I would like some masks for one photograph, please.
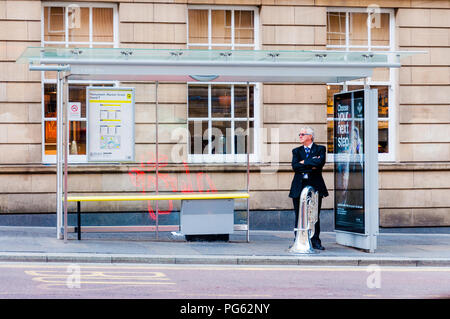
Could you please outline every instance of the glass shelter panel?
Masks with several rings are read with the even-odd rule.
[[[247,118],[247,86],[241,85],[234,85],[234,116],[237,118]],[[249,91],[250,105],[254,105],[254,86],[250,86]],[[250,106],[249,111],[249,117],[253,119],[254,113],[254,108]]]
[[[69,151],[71,155],[86,155],[86,121],[70,121],[69,138]]]
[[[45,120],[44,123],[44,151],[46,155],[56,155],[57,129],[57,124],[56,120]]]
[[[254,130],[254,99],[255,85],[249,85],[249,100],[248,104],[250,144],[247,140],[247,86],[240,84],[216,84],[200,85],[190,84],[188,87],[188,126],[190,138],[189,154],[196,155],[196,154],[211,155],[225,154],[230,156],[241,155],[245,155],[247,148],[252,155],[254,152],[254,141],[255,137]],[[242,162],[246,158],[241,158]]]
[[[189,85],[188,90],[189,102],[188,115],[191,118],[208,118],[208,85],[199,86],[193,85]]]
[[[212,117],[227,118],[231,117],[231,85],[214,85],[211,89],[212,110],[211,108]]]

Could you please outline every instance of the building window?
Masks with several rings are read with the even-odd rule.
[[[254,129],[254,85],[249,86],[249,91],[250,101],[248,110],[249,114],[250,142],[247,141],[247,86],[236,84],[213,84],[201,85],[193,84],[188,86],[188,126],[190,135],[189,146],[189,154],[199,157],[198,154],[211,155],[221,155],[225,158],[230,155],[237,155],[230,157],[235,160],[246,159],[242,155],[248,153],[254,153],[253,135]]]
[[[240,7],[236,8],[214,7],[190,7],[188,11],[188,48],[193,49],[213,49],[236,50],[254,50],[257,44],[256,38],[257,34],[255,26],[257,25],[257,9]]]
[[[189,161],[194,162],[241,162],[246,160],[246,152],[250,152],[250,161],[256,161],[256,145],[258,121],[258,96],[259,86],[256,82],[249,85],[249,136],[250,140],[247,142],[247,84],[227,83],[208,83],[200,84],[196,83],[188,83],[188,129],[190,138],[188,147]],[[250,7],[223,7],[191,6],[188,10],[188,49],[221,50],[253,50],[258,48],[258,34],[256,26],[258,25],[258,12],[256,8]]]
[[[340,8],[329,8],[327,14],[327,49],[349,51],[395,51],[394,31],[395,27],[394,11],[389,9],[381,9],[377,7],[372,10],[354,8],[350,9]],[[375,69],[372,77],[367,79],[369,86],[378,89],[378,151],[380,160],[394,160],[394,138],[395,122],[394,115],[396,86],[395,84],[395,69]],[[333,154],[333,95],[345,89],[348,91],[362,89],[364,84],[362,79],[358,81],[348,81],[344,83],[328,83],[327,88],[327,145],[329,154]]]
[[[117,24],[114,17],[116,14],[116,7],[111,5],[89,4],[82,3],[78,4],[71,3],[56,5],[49,2],[44,4],[43,9],[43,44],[47,46],[84,47],[114,47],[117,40],[115,30]]]
[[[48,2],[43,4],[42,13],[42,28],[43,32],[41,36],[42,46],[47,47],[84,48],[109,48],[118,47],[117,30],[117,6],[108,4],[70,3],[58,3]],[[93,81],[86,83],[75,81],[69,81],[69,104],[72,103],[81,108],[69,122],[69,162],[87,162],[87,156],[86,143],[87,145],[86,86],[109,86],[116,85],[115,81],[106,83]],[[43,133],[42,154],[43,162],[51,163],[56,161],[56,148],[57,132],[56,128],[57,106],[56,72],[42,72],[42,115],[42,129]]]

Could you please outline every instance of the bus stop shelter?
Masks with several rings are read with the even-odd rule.
[[[57,117],[57,237],[66,240],[69,227],[67,223],[67,209],[69,196],[67,190],[68,158],[67,107],[63,107],[68,104],[67,84],[69,80],[84,80],[137,81],[156,82],[156,153],[158,153],[158,107],[157,90],[159,82],[214,82],[247,83],[247,129],[249,129],[248,88],[249,82],[278,83],[312,83],[316,84],[337,83],[371,77],[375,68],[399,68],[401,58],[418,52],[398,52],[320,51],[228,50],[182,50],[160,49],[106,48],[80,48],[28,47],[16,62],[28,63],[30,71],[57,71],[58,110]],[[249,153],[247,148],[246,188],[241,191],[241,198],[247,199],[247,224],[238,229],[247,231],[247,240],[249,240],[249,197],[251,191],[249,185]],[[371,167],[372,175],[371,182],[373,187],[378,190],[378,166],[375,148],[375,159]],[[377,143],[377,118],[375,109],[374,116],[364,119],[372,124],[370,138]],[[372,206],[367,208],[371,215],[378,215],[378,191],[370,195],[374,197]],[[158,155],[156,155],[156,180],[158,177]],[[158,231],[158,220],[155,228],[149,229]],[[157,187],[155,194],[159,196]],[[376,109],[376,105],[370,106]]]

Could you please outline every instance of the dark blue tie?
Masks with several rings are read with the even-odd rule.
[[[310,149],[307,147],[305,147],[306,158],[308,158],[308,157],[310,153]]]

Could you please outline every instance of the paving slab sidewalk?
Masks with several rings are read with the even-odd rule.
[[[75,234],[71,234],[66,242],[56,239],[56,230],[52,227],[32,227],[0,226],[0,261],[34,262],[107,263],[192,264],[228,264],[265,265],[291,265],[366,266],[371,264],[395,266],[450,266],[450,233],[381,233],[378,237],[378,247],[374,254],[354,248],[336,244],[334,232],[321,232],[322,245],[327,249],[311,255],[293,255],[287,251],[294,239],[292,231],[250,231],[250,242],[246,242],[245,232],[237,232],[231,235],[229,242],[187,242],[183,236],[175,236],[167,232],[160,232],[157,241],[154,233],[85,233],[82,240],[78,241]]]

